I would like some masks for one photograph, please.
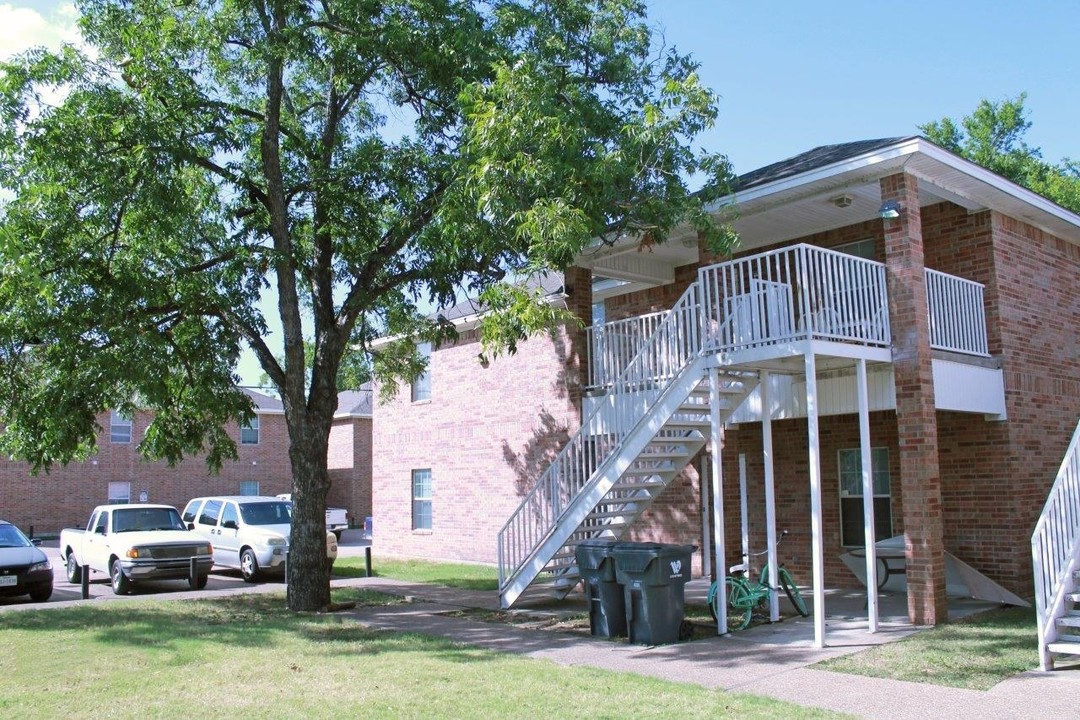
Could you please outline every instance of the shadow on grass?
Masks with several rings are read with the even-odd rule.
[[[60,636],[77,633],[94,644],[105,646],[123,646],[171,649],[194,642],[238,648],[272,648],[289,635],[324,646],[336,654],[372,655],[390,652],[415,652],[434,653],[459,662],[474,662],[480,658],[474,650],[446,640],[420,635],[368,629],[347,613],[295,613],[286,608],[284,593],[242,595],[202,600],[127,602],[25,611],[0,614],[0,633],[26,632]],[[377,592],[350,588],[333,591],[333,600],[338,603],[351,601],[366,607],[399,604],[402,600]],[[16,643],[16,636],[8,634],[8,640]]]

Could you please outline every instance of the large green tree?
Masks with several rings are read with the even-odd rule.
[[[139,448],[149,457],[172,461],[203,453],[213,467],[236,455],[224,427],[251,412],[232,371],[242,347],[249,347],[282,397],[288,429],[294,504],[288,603],[295,610],[321,609],[330,601],[323,535],[328,437],[343,361],[390,381],[411,379],[423,369],[412,343],[446,338],[451,331],[425,319],[419,307],[449,303],[460,290],[485,294],[495,313],[488,319],[486,352],[504,349],[551,315],[538,312],[504,282],[547,268],[564,268],[588,242],[637,235],[660,242],[675,224],[689,221],[714,245],[727,237],[703,210],[722,190],[729,169],[723,157],[694,151],[691,142],[715,119],[715,96],[698,82],[695,63],[659,42],[647,23],[644,1],[612,0],[81,0],[81,30],[92,51],[33,52],[0,67],[0,178],[7,195],[0,210],[0,346],[2,449],[41,468],[92,453],[96,414],[108,408],[149,408],[155,417]],[[284,351],[269,346],[258,300],[273,288]],[[369,343],[382,334],[402,340],[375,355]],[[704,178],[704,187],[690,193],[688,177]]]
[[[946,118],[919,126],[920,131],[930,140],[1039,194],[1074,212],[1080,212],[1080,164],[1067,158],[1056,164],[1045,161],[1040,148],[1029,145],[1023,140],[1032,123],[1024,106],[1026,94],[1022,92],[1019,96],[999,101],[982,100],[971,115],[964,116],[959,122]]]

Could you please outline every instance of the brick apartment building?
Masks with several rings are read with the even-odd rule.
[[[201,458],[189,458],[172,468],[163,462],[147,462],[137,453],[137,443],[151,420],[149,413],[139,412],[129,419],[112,412],[97,417],[103,431],[97,439],[97,452],[86,461],[52,468],[51,472],[32,475],[27,464],[8,460],[0,461],[0,517],[36,534],[53,533],[64,527],[83,526],[93,506],[110,502],[156,502],[182,507],[193,497],[208,495],[272,495],[291,492],[291,472],[288,454],[288,437],[283,408],[279,399],[245,388],[255,405],[255,418],[248,426],[229,429],[237,445],[238,460],[225,463],[219,473],[212,476]],[[370,471],[371,395],[370,391],[341,394],[334,422],[329,456],[332,485],[327,505],[347,508],[361,523],[370,513]]]
[[[517,353],[480,366],[475,314],[457,312],[458,342],[432,350],[427,378],[377,409],[373,438],[373,504],[380,551],[401,555],[499,564],[504,605],[546,577],[574,579],[573,544],[587,536],[609,536],[695,544],[698,573],[711,565],[710,476],[716,467],[723,498],[724,562],[735,565],[741,556],[740,475],[746,479],[750,548],[763,549],[769,524],[791,531],[778,553],[803,584],[856,588],[860,583],[839,556],[864,544],[869,524],[877,541],[904,534],[910,617],[931,625],[945,618],[945,550],[1014,593],[1031,597],[1031,534],[1080,415],[1080,291],[1080,217],[917,136],[825,146],[744,175],[733,198],[741,243],[733,257],[710,257],[689,228],[651,248],[623,240],[590,249],[549,289],[591,328],[563,327],[522,344]],[[864,517],[866,482],[871,482],[873,522]],[[714,433],[723,439],[716,464],[708,450]],[[874,466],[863,480],[865,447]]]

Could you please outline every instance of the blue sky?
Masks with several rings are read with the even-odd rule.
[[[719,125],[701,140],[705,148],[726,153],[742,173],[822,144],[917,133],[918,124],[946,116],[959,117],[971,111],[983,97],[998,100],[1027,91],[1029,115],[1033,123],[1027,142],[1043,149],[1045,159],[1056,162],[1069,155],[1080,159],[1075,130],[1080,113],[1080,53],[1080,2],[1069,0],[1028,0],[1022,3],[1002,0],[910,0],[901,4],[863,1],[648,0],[650,16],[670,44],[700,60],[702,79],[722,96]],[[0,0],[0,57],[34,42],[55,43],[72,20],[57,0]]]
[[[1080,160],[1076,129],[1080,120],[1080,3],[1072,0],[1011,2],[1000,0],[946,0],[893,3],[855,1],[648,0],[651,20],[670,44],[701,62],[701,78],[721,96],[719,123],[701,139],[702,147],[727,154],[740,174],[820,145],[864,139],[917,134],[917,125],[947,116],[957,118],[971,112],[982,98],[1002,100],[1026,91],[1031,128],[1026,142],[1042,149],[1045,159],[1056,162],[1067,156]],[[29,45],[73,40],[71,6],[54,1],[0,0],[0,58]],[[261,373],[249,358],[241,368],[246,382],[255,382]]]

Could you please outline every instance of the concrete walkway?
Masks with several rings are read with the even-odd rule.
[[[410,598],[409,604],[359,609],[352,613],[362,623],[376,629],[429,634],[480,647],[545,660],[565,666],[588,666],[776,698],[804,706],[829,709],[859,717],[922,720],[929,718],[1063,718],[1080,716],[1080,669],[1045,673],[1034,671],[1006,680],[987,692],[947,688],[926,684],[864,677],[813,669],[812,665],[824,659],[856,652],[870,646],[889,642],[918,631],[896,613],[898,598],[883,598],[880,632],[867,634],[865,617],[860,619],[862,596],[833,594],[825,600],[830,609],[824,649],[813,648],[813,617],[751,628],[727,636],[663,646],[639,646],[620,641],[518,627],[446,614],[464,608],[497,609],[494,594],[440,588],[379,578],[335,581],[333,586],[360,586]],[[954,617],[987,607],[967,600],[954,609]],[[697,581],[687,587],[688,598],[703,592],[704,583]],[[585,606],[579,602],[574,609],[581,612]]]

